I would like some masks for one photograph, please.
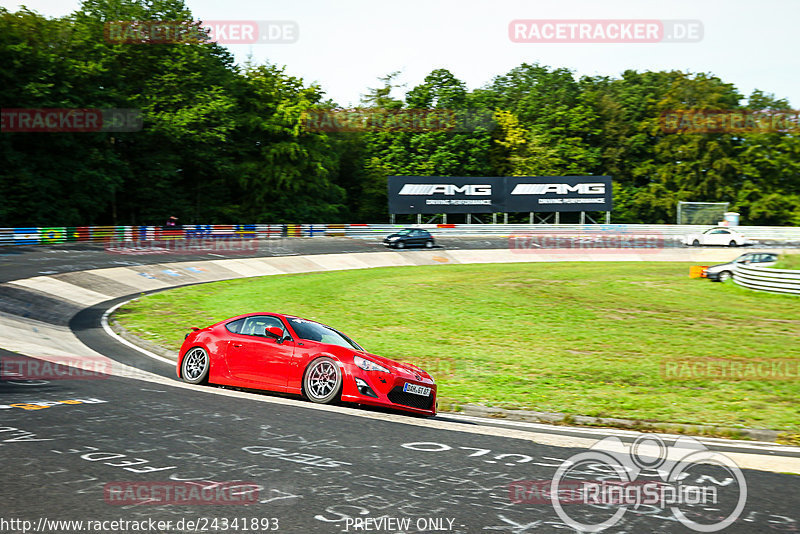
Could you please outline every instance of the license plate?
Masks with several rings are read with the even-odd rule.
[[[405,383],[403,389],[404,392],[415,394],[423,396],[430,396],[431,388],[409,383]]]

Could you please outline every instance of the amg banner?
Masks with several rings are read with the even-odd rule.
[[[389,212],[394,214],[437,213],[551,212],[598,211],[610,211],[612,207],[612,195],[611,176],[491,177],[425,177],[389,176],[388,181]]]
[[[507,212],[569,212],[592,211],[612,211],[612,185],[610,176],[546,176],[542,177],[505,177],[506,193],[505,208]]]
[[[395,214],[438,213],[491,213],[504,211],[504,184],[502,178],[472,177],[423,177],[389,176],[388,183],[389,212]]]

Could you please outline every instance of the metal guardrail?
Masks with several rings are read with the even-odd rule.
[[[156,226],[106,226],[0,228],[0,245],[29,245],[80,242],[139,241],[202,238],[247,238],[264,239],[286,237],[342,236],[363,239],[382,238],[405,227],[417,227],[427,229],[437,237],[456,236],[483,236],[506,237],[524,235],[553,234],[570,234],[576,236],[598,236],[615,234],[660,236],[665,241],[678,241],[685,235],[701,232],[714,226],[662,225],[566,224],[425,224],[418,225],[385,224],[246,224],[242,225],[185,225],[179,228]],[[793,243],[800,244],[800,227],[777,227],[739,226],[735,229],[752,241],[768,243],[775,242],[782,244]]]
[[[756,290],[796,295],[800,295],[800,271],[796,270],[776,269],[764,267],[741,265],[734,268],[733,278],[734,282],[743,287]]]
[[[417,227],[426,229],[436,236],[496,236],[505,237],[523,234],[559,234],[564,233],[586,235],[600,235],[612,233],[660,236],[666,240],[679,240],[686,235],[700,233],[715,226],[713,225],[664,225],[602,224],[463,224],[379,225],[358,225],[348,224],[346,228],[346,235],[352,237],[383,237],[405,227]],[[734,229],[749,239],[756,241],[800,242],[800,227],[738,226]]]

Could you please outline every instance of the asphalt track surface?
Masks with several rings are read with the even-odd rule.
[[[109,357],[166,378],[160,382],[105,375],[59,380],[0,380],[0,532],[275,532],[307,533],[350,532],[406,532],[511,533],[576,531],[557,515],[551,502],[515,502],[514,481],[550,481],[564,461],[587,448],[543,444],[525,436],[525,427],[509,431],[443,416],[427,419],[358,408],[321,409],[296,399],[209,387],[179,387],[173,367],[151,359],[109,338],[99,327],[100,316],[114,301],[78,313],[68,323],[83,343]],[[747,491],[745,509],[725,532],[800,532],[800,476],[744,469]],[[93,247],[64,246],[0,252],[0,280],[112,266],[164,262],[164,256],[120,258]],[[133,483],[152,483],[157,490],[172,482],[201,488],[211,483],[246,482],[253,491],[217,492],[214,504],[125,503],[118,489]],[[698,466],[687,470],[687,483],[719,490],[718,504],[684,504],[679,507],[691,519],[710,525],[731,511],[739,494],[718,466]],[[604,532],[696,532],[680,523],[668,507],[646,505],[626,510],[621,519]],[[319,238],[279,241],[261,256],[381,250],[375,242]],[[620,508],[611,505],[564,505],[571,517],[589,523],[604,520]],[[572,474],[578,478],[610,481],[608,467],[594,461]],[[442,242],[448,248],[496,248],[506,241],[495,239]],[[553,437],[587,436],[582,430],[553,426]],[[735,443],[706,443],[710,450],[729,452],[740,450]],[[657,472],[645,469],[637,479],[658,480]],[[84,521],[83,528],[52,523],[67,520]],[[209,259],[205,256],[171,257],[169,261]],[[26,359],[0,350],[0,358]],[[145,522],[125,525],[108,523],[115,520]]]

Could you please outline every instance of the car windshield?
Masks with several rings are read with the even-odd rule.
[[[397,235],[407,235],[411,234],[413,230],[409,229],[405,229],[398,232],[397,231]]]
[[[289,322],[296,333],[302,339],[336,345],[346,348],[360,351],[364,351],[363,348],[343,334],[333,329],[322,324],[298,318],[288,318]]]

